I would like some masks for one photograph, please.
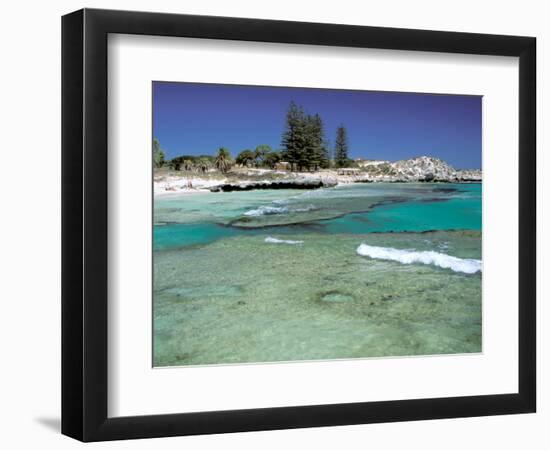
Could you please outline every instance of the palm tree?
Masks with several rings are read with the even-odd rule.
[[[185,171],[189,171],[193,170],[193,162],[189,159],[185,159],[183,162],[183,167]]]
[[[205,173],[209,170],[211,166],[211,161],[206,158],[199,158],[199,159],[195,161],[195,165],[194,166],[196,170]]]
[[[214,162],[216,168],[223,173],[227,173],[230,169],[232,164],[231,156],[229,150],[223,147],[219,149]]]

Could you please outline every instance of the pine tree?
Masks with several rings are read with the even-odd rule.
[[[304,164],[308,170],[317,170],[322,167],[324,168],[328,167],[328,152],[325,146],[325,140],[323,124],[322,120],[318,113],[312,116],[308,115],[306,119],[306,144],[304,154]]]
[[[323,122],[319,114],[311,115],[306,114],[302,108],[292,101],[289,106],[286,117],[286,126],[282,138],[283,154],[283,158],[291,164],[293,169],[302,170],[316,170],[329,167],[329,154],[325,138]]]
[[[348,149],[347,132],[346,128],[341,124],[337,129],[335,145],[334,154],[335,163],[336,167],[343,167],[347,166],[349,162],[348,155]]]
[[[300,159],[299,166],[308,170],[315,170],[315,168],[318,164],[316,148],[317,123],[315,121],[313,116],[308,115],[304,117],[305,133],[305,139],[303,148],[300,154]]]
[[[305,150],[307,142],[307,130],[306,117],[302,108],[297,105],[292,100],[286,115],[286,123],[285,130],[282,137],[283,154],[283,158],[290,163],[293,169],[301,170],[307,162],[305,154]]]
[[[315,125],[314,129],[315,133],[315,148],[316,158],[318,162],[318,167],[323,168],[329,168],[329,153],[324,131],[324,127],[323,122],[319,114],[314,114],[313,121]]]

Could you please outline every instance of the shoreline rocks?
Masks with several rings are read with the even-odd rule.
[[[361,170],[365,172],[365,177],[374,182],[459,182],[482,182],[482,174],[481,170],[457,170],[445,162],[437,158],[425,156],[393,162],[385,161],[359,161],[357,162]]]
[[[334,187],[339,183],[335,180],[329,179],[292,179],[288,180],[261,181],[255,182],[231,183],[226,183],[210,188],[210,192],[221,192],[244,191],[263,189],[316,189],[324,187]]]
[[[482,182],[482,171],[477,169],[455,169],[444,161],[434,157],[423,156],[415,158],[393,162],[389,161],[355,160],[357,168],[353,169],[324,169],[317,172],[286,172],[269,169],[249,169],[245,172],[236,171],[217,179],[208,178],[202,179],[195,175],[178,177],[173,175],[165,180],[155,180],[155,196],[165,193],[194,192],[219,192],[248,191],[262,189],[298,189],[309,190],[335,186],[339,184],[358,183],[475,183]]]

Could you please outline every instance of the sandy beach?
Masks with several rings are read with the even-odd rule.
[[[183,174],[180,176],[167,176],[157,180],[155,176],[154,185],[154,197],[162,197],[178,195],[186,195],[204,193],[210,193],[210,188],[225,182],[225,179],[219,179],[215,180],[199,178],[195,176],[186,176]]]

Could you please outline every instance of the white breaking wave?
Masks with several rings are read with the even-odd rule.
[[[432,251],[425,251],[403,250],[387,247],[380,247],[361,244],[357,249],[357,253],[362,256],[366,256],[375,259],[387,260],[399,262],[403,264],[410,264],[417,263],[429,265],[433,265],[458,272],[470,274],[482,271],[482,264],[481,260],[471,259],[463,259]]]
[[[250,210],[244,213],[245,216],[250,216],[255,217],[259,216],[270,215],[285,214],[291,212],[295,213],[298,212],[306,212],[311,211],[317,208],[313,205],[308,205],[301,208],[290,209],[284,206],[261,206],[256,209]]]
[[[288,212],[288,210],[286,207],[264,206],[260,206],[259,208],[248,211],[243,214],[246,216],[256,216],[269,215],[280,214]]]
[[[289,244],[293,245],[298,244],[302,244],[303,242],[304,241],[292,240],[285,240],[274,238],[270,236],[264,239],[266,243],[283,244]]]

